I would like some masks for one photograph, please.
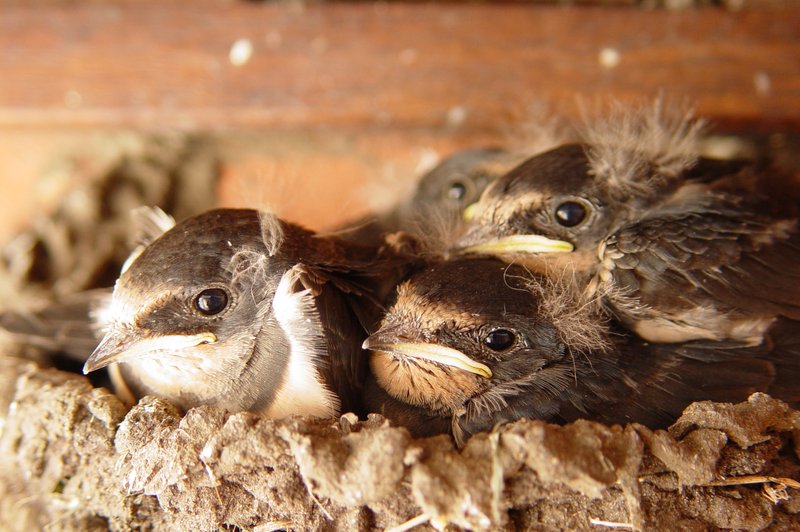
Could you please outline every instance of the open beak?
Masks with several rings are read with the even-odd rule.
[[[422,359],[457,368],[487,378],[492,378],[492,370],[487,366],[470,358],[458,350],[436,344],[406,341],[395,341],[381,337],[381,330],[364,340],[362,348],[374,351],[381,351],[413,358]]]
[[[493,255],[517,253],[539,253],[572,252],[575,247],[569,242],[551,239],[540,235],[532,234],[524,235],[514,235],[492,239],[465,247],[462,251],[468,253]]]
[[[208,332],[192,335],[176,335],[158,336],[150,338],[136,338],[112,329],[105,336],[86,362],[83,368],[83,373],[86,374],[105,367],[112,363],[121,362],[137,357],[147,356],[157,352],[175,351],[207,344],[216,343],[217,337],[212,333]]]

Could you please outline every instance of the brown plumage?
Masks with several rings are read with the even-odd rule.
[[[412,195],[388,211],[346,224],[337,231],[344,238],[351,241],[376,245],[381,245],[385,234],[404,231],[423,236],[429,241],[432,232],[438,239],[447,239],[448,226],[455,225],[460,226],[463,209],[475,201],[492,180],[504,174],[524,159],[520,154],[505,149],[493,147],[466,148],[449,156],[432,169],[420,177]],[[447,245],[453,244],[448,240]]]
[[[653,344],[622,332],[595,313],[568,279],[551,278],[532,273],[520,266],[489,259],[463,259],[430,265],[399,287],[397,297],[380,326],[363,344],[372,351],[370,362],[372,377],[367,387],[367,406],[408,427],[416,436],[450,432],[459,444],[476,431],[491,429],[495,424],[524,417],[562,421],[583,417],[606,422],[639,422],[661,428],[672,422],[689,403],[698,400],[739,401],[756,391],[776,391],[789,401],[798,401],[797,390],[780,384],[798,375],[798,324],[785,321],[773,327],[779,341],[748,349],[723,342],[689,342],[677,344]]]
[[[719,161],[699,157],[693,148],[695,124],[679,120],[663,124],[645,114],[638,127],[626,126],[615,136],[589,135],[595,143],[566,145],[534,157],[493,182],[470,211],[473,222],[457,247],[461,252],[496,255],[541,271],[554,268],[577,272],[589,296],[597,292],[608,310],[644,339],[661,342],[728,339],[755,346],[778,315],[800,320],[800,229],[797,218],[798,188],[793,179],[766,166],[739,160]],[[613,131],[606,123],[602,132]]]
[[[343,411],[360,411],[359,391],[367,362],[361,346],[366,327],[376,319],[381,287],[403,265],[378,249],[350,244],[338,239],[320,237],[300,227],[254,210],[218,209],[180,222],[137,252],[119,278],[109,303],[96,313],[106,335],[86,363],[84,371],[89,372],[111,365],[118,389],[132,400],[149,393],[165,397],[185,408],[210,403],[233,411],[252,410],[274,418],[298,413],[331,417]]]

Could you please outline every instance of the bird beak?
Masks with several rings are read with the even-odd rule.
[[[523,235],[514,235],[492,239],[472,245],[467,246],[463,248],[463,252],[468,253],[493,255],[517,253],[539,253],[572,252],[575,248],[570,242],[551,239],[541,235],[531,234],[525,234]]]
[[[488,378],[492,378],[492,372],[489,367],[468,357],[460,351],[451,348],[436,344],[409,341],[403,342],[398,342],[391,339],[383,331],[379,331],[365,340],[362,347],[372,351],[380,351],[434,362],[453,367]]]
[[[83,373],[86,374],[105,367],[112,363],[123,362],[135,357],[144,356],[157,352],[174,351],[195,347],[204,344],[216,343],[217,337],[212,333],[208,332],[192,335],[176,335],[158,336],[150,338],[136,338],[124,333],[112,330],[106,334],[101,342],[87,360],[83,368]]]
[[[469,205],[463,210],[462,215],[464,222],[471,222],[476,218],[478,209],[478,202]]]

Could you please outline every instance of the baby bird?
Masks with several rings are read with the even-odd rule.
[[[618,131],[609,127],[605,135],[590,135],[595,143],[565,145],[533,157],[493,182],[468,212],[472,224],[457,246],[460,253],[488,254],[520,262],[534,270],[565,269],[578,273],[590,299],[596,293],[609,311],[643,339],[655,342],[684,342],[694,340],[734,340],[746,345],[757,345],[778,315],[800,320],[800,230],[797,219],[797,183],[765,167],[739,160],[721,161],[699,157],[695,150],[697,124],[687,120],[661,123],[648,114],[626,118],[638,124],[636,128],[623,121]]]
[[[639,422],[657,428],[669,425],[690,402],[698,400],[740,401],[755,391],[768,391],[776,376],[774,357],[787,361],[794,377],[798,376],[797,345],[785,350],[734,347],[724,343],[653,344],[619,332],[585,303],[568,279],[546,278],[517,265],[508,265],[493,259],[460,259],[430,265],[399,286],[396,298],[379,328],[363,344],[370,352],[371,378],[366,388],[367,407],[406,427],[417,437],[449,432],[460,446],[474,432],[491,429],[496,424],[522,418],[568,421],[583,417],[610,423]],[[794,326],[788,338],[797,338],[798,327]]]
[[[328,418],[344,411],[360,411],[360,391],[367,361],[361,345],[366,335],[364,328],[376,311],[371,290],[383,281],[377,270],[384,263],[374,248],[361,247],[333,238],[321,238],[302,228],[256,210],[218,209],[184,220],[162,234],[131,257],[116,284],[107,305],[95,312],[105,336],[84,365],[85,374],[110,365],[116,387],[131,401],[149,393],[164,397],[184,408],[210,403],[233,411],[249,410],[275,419],[298,413]]]
[[[343,239],[380,246],[385,234],[401,231],[424,235],[441,230],[441,226],[450,223],[460,223],[463,209],[476,201],[488,184],[497,177],[504,174],[524,159],[519,154],[500,148],[483,147],[463,149],[448,157],[420,178],[412,196],[388,212],[349,224],[339,230]]]

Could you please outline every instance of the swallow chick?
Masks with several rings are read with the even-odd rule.
[[[607,345],[605,321],[575,299],[580,295],[568,290],[560,291],[546,281],[538,282],[523,268],[491,259],[462,259],[430,266],[399,286],[395,302],[387,312],[379,328],[363,344],[371,351],[370,366],[374,380],[367,392],[369,407],[408,427],[418,436],[450,431],[459,442],[475,431],[490,428],[496,423],[522,417],[549,418],[558,413],[562,402],[572,400],[579,404],[581,400],[575,392],[575,384],[589,368],[582,358],[589,352],[602,353]]]
[[[442,210],[461,212],[464,208],[476,201],[489,183],[521,162],[520,155],[499,147],[465,148],[446,158],[436,166],[421,177],[411,200],[411,217],[420,216],[412,211]]]
[[[389,308],[379,329],[369,336],[363,346],[370,350],[371,376],[365,388],[366,405],[420,437],[449,432],[460,446],[474,432],[489,430],[498,424],[526,417],[561,422],[585,418],[607,423],[642,423],[652,428],[666,428],[692,402],[706,400],[738,403],[757,391],[768,392],[795,405],[800,397],[795,383],[800,375],[799,323],[781,319],[768,331],[768,341],[751,348],[728,342],[650,343],[620,329],[586,304],[569,279],[543,277],[516,265],[508,265],[493,259],[461,259],[429,265],[399,286],[395,302]]]
[[[434,231],[444,239],[450,231],[450,226],[460,226],[463,209],[476,201],[488,184],[497,177],[504,174],[523,160],[522,155],[499,147],[479,147],[460,150],[446,158],[432,169],[420,177],[411,197],[401,202],[388,212],[346,225],[338,230],[345,239],[380,246],[385,234],[404,231],[417,235],[427,235]]]
[[[233,411],[250,410],[276,419],[297,413],[326,417],[359,409],[358,393],[367,363],[360,344],[366,335],[361,314],[372,308],[366,284],[371,273],[366,271],[380,262],[373,249],[355,246],[333,238],[324,238],[263,212],[241,209],[217,209],[180,222],[134,254],[115,285],[110,301],[95,314],[104,331],[103,339],[85,363],[84,374],[109,366],[117,390],[130,401],[148,394],[164,397],[184,408],[210,403]],[[352,273],[360,268],[363,274],[359,280]]]
[[[739,160],[719,161],[700,157],[696,151],[698,124],[688,120],[659,121],[653,113],[629,117],[616,130],[606,123],[599,134],[588,135],[594,143],[565,145],[531,158],[492,183],[476,204],[468,208],[471,225],[456,247],[460,253],[491,255],[522,262],[533,270],[566,269],[579,273],[590,300],[595,293],[610,312],[647,341],[680,342],[695,340],[735,340],[747,345],[757,345],[778,315],[800,320],[800,237],[796,209],[796,184],[762,166]],[[777,190],[786,196],[779,202],[768,196]]]

